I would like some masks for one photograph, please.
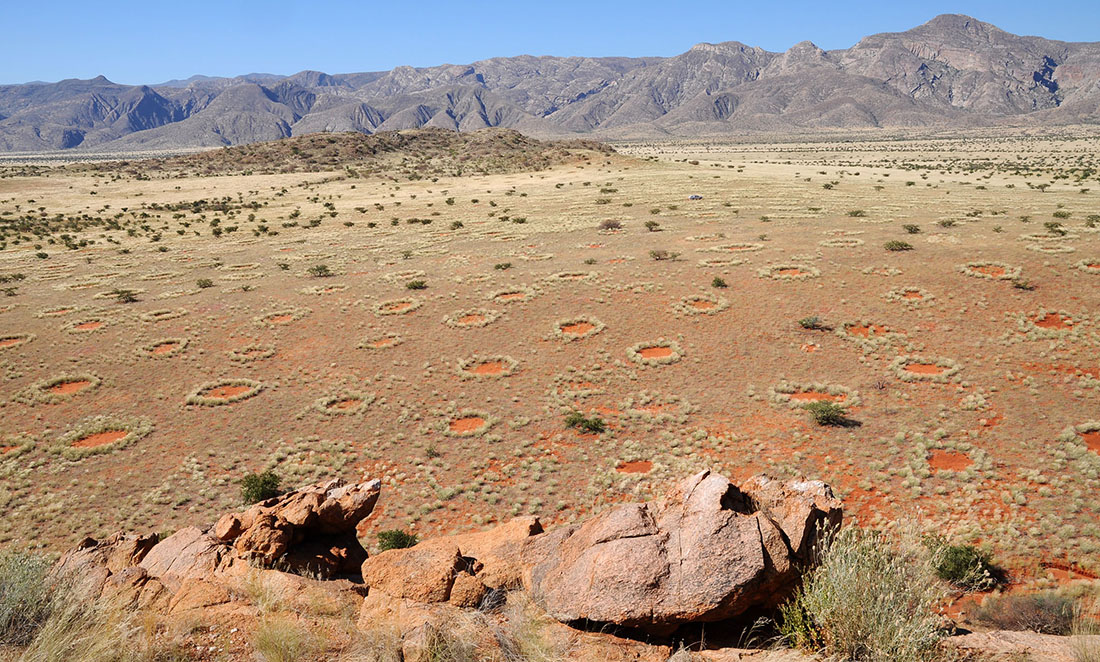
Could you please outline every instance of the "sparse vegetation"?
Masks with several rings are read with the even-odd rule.
[[[582,413],[578,411],[573,411],[566,416],[565,421],[566,427],[576,429],[582,432],[595,434],[599,434],[606,431],[606,423],[599,417],[594,415],[590,416],[586,416]]]
[[[382,552],[393,549],[401,549],[413,547],[419,542],[418,536],[400,529],[389,530],[381,531],[376,534],[379,551]]]
[[[247,505],[260,502],[277,496],[282,493],[279,488],[281,480],[280,476],[270,469],[261,473],[255,473],[244,476],[241,480],[241,499]]]

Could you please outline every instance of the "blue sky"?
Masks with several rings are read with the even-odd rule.
[[[120,83],[154,83],[195,74],[232,75],[254,72],[289,74],[308,68],[334,73],[388,69],[398,65],[426,66],[521,54],[604,56],[674,55],[699,42],[739,41],[779,52],[806,38],[826,48],[846,48],[868,33],[907,30],[941,13],[965,13],[1012,32],[1072,41],[1100,41],[1100,0],[1065,0],[1054,3],[1015,0],[942,2],[881,0],[873,2],[650,1],[451,2],[367,2],[363,1],[259,2],[252,0],[196,0],[174,3],[114,1],[105,3],[65,0],[40,4],[10,0],[1,13],[5,37],[0,50],[0,83],[92,77],[101,74]]]

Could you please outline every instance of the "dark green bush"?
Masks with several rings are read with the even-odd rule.
[[[984,590],[995,584],[998,572],[992,562],[991,554],[972,545],[947,545],[934,541],[933,544],[941,544],[942,548],[937,560],[936,573],[941,579],[961,588],[973,590]]]
[[[565,423],[567,427],[577,429],[583,432],[600,434],[606,430],[606,424],[602,419],[595,415],[588,417],[578,411],[574,411],[566,416]]]
[[[728,286],[726,281],[720,277],[714,277],[711,284],[715,288],[727,288]]]
[[[196,284],[198,288],[203,289],[210,288],[214,286],[212,279],[207,278],[203,278],[197,280]]]
[[[883,246],[886,250],[895,252],[902,251],[908,251],[913,249],[912,245],[903,241],[893,240],[888,242]]]
[[[386,551],[392,549],[401,549],[413,547],[419,542],[418,535],[399,529],[381,531],[377,533],[378,545],[380,551]]]
[[[426,280],[413,280],[406,283],[407,289],[414,290],[422,290],[428,287]]]
[[[816,401],[803,405],[805,409],[810,412],[817,424],[823,426],[840,425],[845,421],[844,408],[836,403],[824,401]]]
[[[241,479],[242,492],[242,499],[245,504],[251,504],[266,500],[281,494],[279,487],[281,479],[274,471],[268,470],[261,473],[250,474]]]

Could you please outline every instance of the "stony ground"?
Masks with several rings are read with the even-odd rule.
[[[332,172],[206,176],[160,170],[86,171],[10,166],[0,181],[0,287],[12,296],[0,297],[1,543],[36,544],[58,551],[83,536],[203,525],[238,505],[240,476],[273,467],[289,486],[333,475],[382,477],[387,496],[375,519],[378,528],[404,527],[425,535],[475,528],[519,514],[537,514],[549,523],[570,521],[613,503],[661,494],[672,481],[709,466],[737,480],[759,471],[824,479],[844,497],[848,516],[868,525],[908,518],[956,540],[989,543],[1020,577],[1048,583],[1100,573],[1097,489],[1100,485],[1100,208],[1095,135],[1072,131],[1049,135],[747,144],[692,142],[619,144],[620,155],[580,151],[572,162],[537,171],[455,177]],[[819,427],[800,405],[825,398],[847,406],[845,424]],[[592,434],[565,426],[571,410],[605,422],[606,431]],[[886,251],[890,241],[908,243],[912,250]]]

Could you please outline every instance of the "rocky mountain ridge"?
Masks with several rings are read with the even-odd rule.
[[[116,85],[105,78],[0,86],[0,151],[177,149],[242,144],[316,132],[356,131],[363,133],[424,127],[465,131],[500,126],[543,137],[590,134],[600,137],[692,136],[767,131],[945,126],[973,127],[1007,123],[1031,125],[1093,122],[1100,118],[1100,42],[1074,43],[1012,34],[967,16],[945,14],[909,31],[866,36],[851,48],[827,51],[805,41],[780,54],[734,42],[699,44],[678,56],[663,58],[520,56],[422,68],[402,66],[389,71],[342,74],[305,71],[289,76],[251,74],[234,78],[197,77],[151,86]]]

